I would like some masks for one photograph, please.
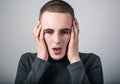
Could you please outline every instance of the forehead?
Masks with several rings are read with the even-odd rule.
[[[41,21],[40,21],[44,29],[45,28],[53,28],[57,29],[62,28],[71,28],[72,24],[72,18],[70,14],[68,13],[63,13],[49,12],[44,12],[41,18]]]

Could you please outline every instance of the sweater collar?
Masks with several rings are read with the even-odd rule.
[[[48,61],[51,63],[69,63],[69,61],[66,55],[61,59],[59,60],[55,60],[51,58],[51,57],[50,55]]]

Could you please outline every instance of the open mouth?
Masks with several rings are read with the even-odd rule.
[[[57,55],[59,55],[61,53],[62,49],[63,48],[57,47],[55,48],[53,48],[53,52]]]

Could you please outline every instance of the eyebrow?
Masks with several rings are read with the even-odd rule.
[[[61,29],[59,30],[71,31],[71,29],[69,28],[63,28],[65,29]]]
[[[42,31],[51,31],[52,30],[53,32],[53,29],[47,28]]]
[[[69,28],[62,28],[64,29],[60,29],[60,31],[71,31],[71,29]],[[52,31],[50,30],[54,31],[54,30],[50,28],[47,28],[42,31]]]

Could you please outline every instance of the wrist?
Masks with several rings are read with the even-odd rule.
[[[80,61],[81,61],[81,60],[79,56],[72,56],[69,58],[70,64]]]
[[[37,54],[37,57],[45,61],[49,60],[48,59],[48,56],[44,56]]]

